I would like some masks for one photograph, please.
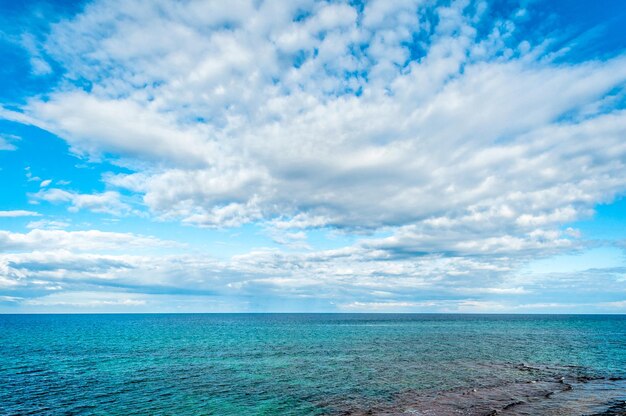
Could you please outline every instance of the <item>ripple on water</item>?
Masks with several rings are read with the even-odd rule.
[[[307,314],[201,315],[81,315],[0,316],[0,415],[135,414],[301,416],[305,415],[416,414],[487,414],[496,410],[505,415],[618,415],[623,409],[624,378],[626,367],[626,316],[546,316]],[[520,362],[544,364],[523,367]]]

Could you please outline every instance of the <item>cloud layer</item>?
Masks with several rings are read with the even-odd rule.
[[[90,2],[80,14],[54,24],[48,36],[36,47],[38,68],[51,69],[44,56],[63,70],[63,81],[47,93],[29,99],[20,110],[3,110],[3,117],[40,127],[66,140],[74,153],[95,162],[108,159],[132,172],[104,175],[105,192],[86,194],[59,188],[45,188],[30,196],[32,200],[66,204],[70,212],[85,211],[115,215],[144,215],[123,201],[122,194],[139,195],[141,208],[154,220],[221,229],[256,223],[268,229],[278,241],[303,250],[260,250],[222,262],[199,257],[118,257],[89,253],[90,248],[114,247],[118,238],[138,245],[155,243],[150,237],[36,230],[26,234],[0,233],[0,250],[17,251],[4,259],[4,285],[27,285],[38,279],[56,287],[48,274],[117,282],[119,288],[158,286],[230,296],[258,293],[306,299],[316,297],[345,310],[399,308],[480,309],[488,296],[515,297],[540,290],[538,284],[515,280],[515,269],[529,259],[577,250],[589,243],[569,223],[592,216],[596,204],[609,202],[626,191],[626,113],[622,104],[626,82],[626,55],[572,59],[552,32],[528,31],[528,11],[522,7],[501,10],[490,2],[371,1],[360,4],[303,0],[291,1],[184,2],[111,0]],[[314,229],[331,230],[356,236],[357,242],[337,250],[306,250],[306,232]],[[52,232],[61,243],[54,252],[46,242]],[[608,271],[609,287],[621,279]],[[84,269],[71,269],[76,262],[89,265]],[[73,288],[91,294],[93,286]]]

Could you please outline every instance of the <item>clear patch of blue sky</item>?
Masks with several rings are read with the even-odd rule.
[[[42,76],[33,74],[30,62],[31,55],[27,49],[23,47],[23,36],[28,35],[40,40],[46,36],[54,23],[76,14],[82,10],[87,1],[81,0],[60,0],[56,1],[3,1],[0,5],[0,54],[4,63],[0,66],[0,101],[3,105],[24,103],[29,97],[46,92],[61,79],[62,71],[52,60],[47,60],[54,70],[50,73]]]
[[[105,172],[129,172],[105,161],[91,163],[72,154],[67,143],[56,136],[36,127],[4,120],[0,120],[0,134],[11,137],[17,150],[9,151],[0,151],[0,181],[7,185],[0,196],[0,209],[13,209],[17,206],[23,206],[28,203],[28,194],[36,192],[40,189],[41,181],[49,179],[53,181],[50,186],[59,186],[59,180],[65,189],[81,192],[100,192],[105,189],[100,177]],[[46,212],[54,213],[54,207],[45,207]],[[31,175],[29,179],[27,172]]]
[[[580,230],[585,239],[598,240],[606,240],[613,241],[626,239],[626,196],[623,196],[610,203],[597,205],[593,217],[570,224],[571,227]]]
[[[519,273],[535,273],[539,274],[548,273],[572,273],[579,272],[591,269],[612,268],[622,267],[626,266],[626,258],[622,249],[614,247],[600,247],[583,251],[577,254],[573,254],[561,255],[534,261]]]
[[[568,34],[561,41],[561,47],[571,42],[573,47],[567,54],[567,60],[583,60],[591,57],[606,58],[621,52],[626,48],[626,9],[622,0],[583,1],[560,0],[540,1],[536,0],[529,3],[529,10],[534,25],[544,25],[549,24],[554,28],[558,28],[561,35]]]

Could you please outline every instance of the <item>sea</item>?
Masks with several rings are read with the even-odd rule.
[[[0,415],[605,415],[626,415],[626,315],[478,315],[456,314],[108,314],[52,315],[0,315]]]

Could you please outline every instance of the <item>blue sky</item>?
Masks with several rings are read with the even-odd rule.
[[[581,313],[622,313],[626,312],[626,9],[621,1],[370,1],[366,2],[278,1],[133,1],[110,0],[77,2],[3,2],[0,6],[0,185],[0,312],[229,312],[233,311]]]

